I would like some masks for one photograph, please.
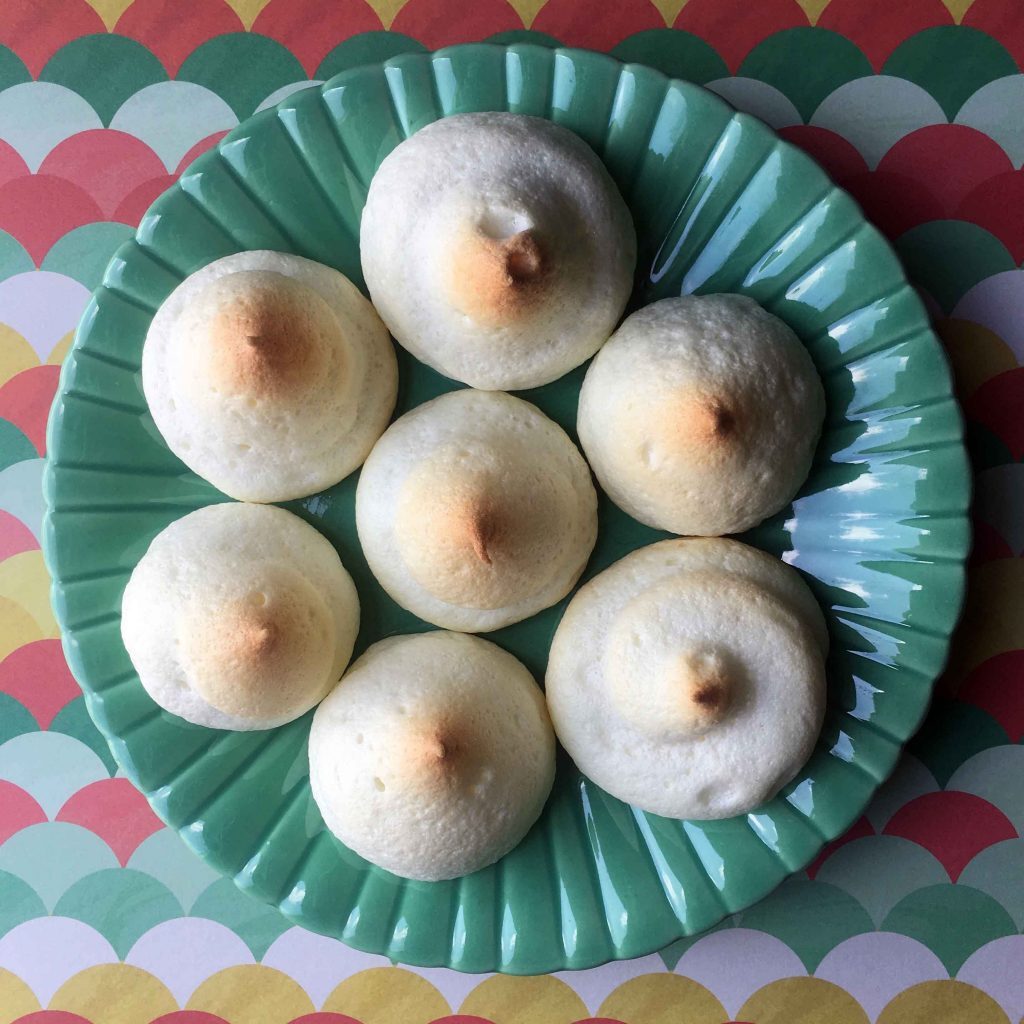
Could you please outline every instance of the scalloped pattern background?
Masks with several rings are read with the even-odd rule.
[[[1018,1024],[1024,1017],[1024,470],[1024,9],[1018,0],[657,0],[515,0],[268,0],[6,0],[0,7],[0,1024],[393,1024],[558,1024],[597,1020],[630,1024],[824,1021],[923,1024],[936,1016],[966,1024]],[[894,241],[947,346],[967,415],[976,486],[975,540],[966,616],[932,714],[892,779],[851,832],[767,900],[711,932],[639,961],[541,978],[475,977],[442,970],[408,971],[293,927],[210,872],[155,817],[128,781],[118,777],[60,654],[38,542],[44,424],[70,333],[109,256],[179,169],[257,108],[366,59],[500,34],[600,48],[703,84],[767,122],[816,157]]]

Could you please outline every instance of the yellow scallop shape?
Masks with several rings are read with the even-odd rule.
[[[588,1016],[588,1009],[579,996],[568,984],[552,976],[519,976],[495,975],[485,980],[470,993],[460,1008],[460,1013],[480,1016],[491,1020],[496,1024],[569,1024]]]
[[[964,612],[951,652],[950,662],[944,677],[943,692],[954,692],[972,670],[983,662],[999,654],[1024,647],[1024,617],[1019,613],[1024,604],[1024,558],[1004,558],[987,562],[971,569]]]
[[[116,22],[128,7],[132,4],[135,0],[86,0],[101,18],[108,31],[113,31]]]
[[[22,371],[33,367],[39,364],[39,358],[29,342],[18,332],[8,325],[0,323],[0,386]]]
[[[632,978],[616,988],[599,1007],[598,1016],[613,1018],[635,1024],[679,1024],[682,1020],[688,1024],[720,1024],[729,1017],[721,1003],[707,988],[692,979],[669,973],[654,973]]]
[[[905,990],[888,1003],[877,1019],[877,1024],[994,1024],[1010,1024],[1009,1019],[1000,1006],[987,994],[971,985],[955,980],[937,980],[920,983]]]
[[[0,661],[25,644],[44,638],[38,624],[32,616],[13,600],[0,596]]]
[[[795,0],[804,12],[807,17],[810,24],[815,25],[821,14],[832,0]]]
[[[322,1006],[322,1010],[345,1014],[368,1024],[427,1024],[437,1018],[450,1014],[451,1009],[441,993],[426,979],[406,969],[394,967],[381,967],[360,971],[341,982],[331,993]]]
[[[735,1019],[754,1024],[844,1024],[869,1024],[869,1018],[854,998],[844,990],[830,982],[811,977],[796,977],[775,981],[761,988],[748,999],[738,1013]]]
[[[686,5],[687,0],[652,0],[653,5],[656,7],[663,18],[667,27],[671,27],[675,19]]]
[[[40,1009],[40,1005],[34,994],[25,982],[12,973],[0,967],[0,1024],[11,1024],[19,1018]]]
[[[104,1024],[147,1024],[155,1018],[179,1009],[177,1002],[161,981],[141,968],[122,963],[113,963],[96,966],[79,972],[61,986],[50,1001],[49,1008],[78,1014],[88,1020]]]
[[[227,4],[234,10],[242,22],[246,30],[251,30],[253,23],[263,9],[268,4],[270,0],[226,0]]]
[[[279,970],[258,964],[246,964],[226,968],[211,976],[199,986],[188,1001],[185,1008],[219,1015],[230,1021],[248,1024],[287,1024],[295,1018],[315,1011],[309,997],[299,984]]]
[[[66,357],[70,349],[74,339],[74,331],[71,331],[62,337],[57,343],[51,351],[46,360],[47,365],[60,365]],[[128,2],[133,2],[133,0],[128,0]]]
[[[40,637],[53,638],[60,636],[50,603],[50,579],[41,550],[33,549],[11,556],[0,563],[0,596],[16,604],[31,616],[38,626]]]
[[[976,0],[943,0],[944,4],[952,16],[955,23],[960,24],[963,18],[975,1]]]
[[[1014,352],[999,335],[988,328],[966,320],[948,318],[937,321],[935,325],[953,369],[957,393],[961,399],[965,399],[987,380],[1018,365]]]
[[[406,4],[409,0],[367,0],[367,1],[381,20],[384,29],[390,29],[391,25],[399,12]]]

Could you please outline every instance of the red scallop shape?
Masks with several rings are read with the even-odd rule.
[[[816,23],[818,27],[833,30],[853,42],[868,59],[876,71],[880,71],[885,61],[898,46],[909,37],[930,27],[953,24],[952,16],[942,0],[916,0],[912,3],[894,3],[890,0],[832,0],[825,7]]]
[[[1024,171],[1011,171],[988,179],[972,191],[955,209],[955,218],[970,221],[984,228],[1001,240],[1017,263],[1024,262]]]
[[[665,28],[664,18],[650,0],[622,0],[605,6],[597,18],[592,6],[573,0],[549,0],[538,13],[530,28],[553,36],[570,46],[580,46],[604,51],[609,50],[628,36],[640,31],[656,28]]]
[[[123,866],[135,850],[143,841],[163,826],[142,795],[126,778],[112,778],[97,781],[82,788],[69,798],[59,811],[56,820],[79,825],[101,837],[116,855]]]
[[[29,174],[30,170],[21,155],[9,144],[0,139],[0,186],[9,181]]]
[[[964,125],[940,124],[917,129],[896,142],[878,164],[877,173],[894,174],[913,180],[940,201],[944,215],[951,216],[964,199],[983,182],[1012,170],[1010,159],[998,143],[980,131]]]
[[[21,553],[27,550],[34,550],[39,548],[39,544],[35,537],[25,524],[9,513],[0,508],[0,561]]]
[[[9,654],[0,664],[0,691],[13,697],[28,709],[42,729],[47,729],[58,712],[82,692],[67,666],[59,639],[41,639],[25,644]]]
[[[0,844],[4,843],[10,836],[23,829],[47,820],[46,814],[34,798],[24,790],[9,781],[0,780]]]
[[[290,1021],[289,1024],[364,1024],[357,1019],[344,1014],[338,1013],[331,1011],[321,1011],[303,1015]]]
[[[166,175],[144,182],[125,197],[112,213],[110,219],[136,228],[147,210],[160,195],[174,184],[177,175]]]
[[[1024,367],[1017,367],[988,379],[963,403],[967,418],[985,427],[993,433],[1006,445],[1015,461],[1020,461],[1024,456],[1024,418],[1020,411],[1024,406]]]
[[[903,175],[877,172],[852,176],[842,183],[862,207],[867,218],[891,239],[895,239],[911,228],[928,221],[943,218],[942,203],[915,179]]]
[[[474,1015],[455,1014],[441,1017],[430,1022],[430,1024],[495,1024],[491,1020]]]
[[[981,663],[970,672],[957,694],[959,700],[973,705],[984,711],[997,721],[1013,742],[1021,742],[1024,738],[1024,650],[1015,650],[999,654]]]
[[[677,16],[673,27],[691,32],[713,46],[734,73],[753,48],[769,36],[785,29],[809,26],[807,15],[795,0],[720,0],[689,0]]]
[[[339,41],[363,32],[380,31],[383,27],[379,17],[365,0],[333,0],[329,5],[320,0],[270,0],[257,17],[251,31],[271,37],[286,47],[301,63],[310,78],[324,58]]]
[[[65,179],[43,174],[36,174],[11,180],[0,187],[0,224],[21,243],[38,266],[53,243],[75,228],[104,218],[99,206],[81,187]]]
[[[857,149],[842,136],[826,128],[807,125],[796,125],[781,128],[778,134],[798,147],[816,160],[838,184],[856,176],[869,173],[868,165]]]
[[[520,30],[524,27],[521,17],[506,0],[481,0],[453,5],[446,0],[410,0],[399,12],[391,26],[391,30],[411,36],[431,49],[463,42],[476,41],[501,31]]]
[[[973,536],[971,553],[968,564],[971,569],[986,562],[1006,558],[1014,557],[1014,552],[1008,543],[992,525],[979,519],[975,515],[972,519]]]
[[[45,455],[45,435],[47,418],[55,395],[60,371],[60,366],[41,365],[24,370],[0,387],[0,416],[15,424],[36,448],[40,455]]]
[[[214,133],[194,144],[181,159],[174,173],[175,177],[180,176],[191,163],[201,155],[211,149],[223,138],[228,134],[227,129]]]
[[[39,173],[52,175],[73,182],[89,194],[106,216],[110,216],[127,195],[149,180],[166,176],[166,168],[149,146],[132,135],[112,129],[93,129],[75,134],[57,145],[46,157],[39,169]]]
[[[98,33],[106,33],[107,29],[97,12],[84,0],[5,0],[0,6],[0,42],[14,51],[24,63],[33,77],[37,77],[50,57],[65,44],[80,36]]]
[[[981,30],[998,40],[1013,57],[1020,68],[1024,68],[1024,19],[1021,8],[1020,0],[974,0],[963,16],[962,24]]]
[[[847,832],[837,839],[826,844],[820,853],[806,869],[808,877],[813,879],[827,859],[843,846],[857,839],[876,834],[875,830],[867,818],[862,816],[851,827]]]
[[[224,0],[134,0],[117,21],[115,31],[142,43],[159,59],[171,77],[175,76],[183,62],[198,46],[217,35],[244,31],[245,27],[238,16]]]
[[[964,867],[982,850],[996,843],[1018,837],[1014,826],[998,808],[976,795],[955,791],[927,793],[914,799],[897,811],[884,828],[883,834],[898,836],[914,842],[931,852],[944,866],[951,880],[955,882]],[[950,828],[950,822],[956,822],[956,828]]]

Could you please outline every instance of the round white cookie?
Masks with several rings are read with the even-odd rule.
[[[142,361],[142,384],[154,422],[171,450],[192,470],[234,499],[269,503],[305,496],[338,482],[359,466],[389,421],[397,393],[397,363],[388,332],[368,301],[345,276],[328,267],[297,256],[268,251],[247,251],[219,259],[186,278],[160,306],[147,334]]]
[[[336,682],[350,659],[359,623],[359,603],[354,585],[330,542],[297,516],[273,506],[230,503],[206,506],[174,522],[157,535],[133,571],[123,596],[121,629],[124,645],[147,693],[164,709],[200,726],[243,731],[269,729],[296,719],[320,701]]]
[[[445,394],[410,411],[390,426],[374,448],[361,472],[356,493],[356,526],[365,557],[376,578],[395,601],[424,620],[449,629],[471,632],[490,631],[523,619],[557,602],[568,593],[583,571],[597,537],[597,499],[586,463],[566,433],[533,405],[504,393],[463,390]]]
[[[611,794],[644,810],[674,818],[711,819],[746,813],[770,799],[806,763],[820,731],[825,708],[825,675],[819,613],[812,615],[797,572],[777,563],[792,579],[780,586],[781,575],[756,569],[757,560],[726,552],[716,567],[706,551],[689,560],[685,548],[700,541],[681,539],[661,542],[633,552],[584,585],[570,603],[552,642],[546,678],[547,702],[557,736],[582,772]],[[720,540],[715,543],[743,549],[739,542]]]
[[[310,788],[328,827],[347,847],[374,863],[406,878],[440,880],[468,874],[495,862],[519,842],[539,816],[551,788],[555,769],[555,743],[542,694],[527,669],[509,653],[481,638],[440,631],[385,639],[368,648],[315,713],[309,740]]]
[[[363,272],[374,303],[394,337],[417,358],[445,375],[485,390],[518,390],[548,383],[589,358],[610,337],[631,291],[636,255],[635,231],[627,208],[601,161],[577,135],[544,119],[509,113],[474,113],[447,117],[422,129],[387,155],[372,180],[362,217],[360,245]]]
[[[735,294],[665,299],[638,310],[625,321],[590,365],[580,395],[577,424],[581,445],[600,484],[618,506],[642,523],[679,534],[713,536],[744,531],[783,508],[795,495],[808,474],[826,410],[823,387],[807,350],[789,327],[748,298]]]

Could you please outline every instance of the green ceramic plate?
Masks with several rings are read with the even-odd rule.
[[[79,327],[50,422],[45,545],[68,660],[120,765],[162,816],[209,863],[301,925],[406,963],[522,973],[581,967],[650,952],[760,899],[853,823],[922,719],[960,608],[968,537],[969,474],[947,365],[922,307],[888,245],[811,159],[701,88],[585,51],[476,45],[398,58],[347,72],[250,119],[193,164],[143,219],[135,238],[117,252]],[[455,112],[504,109],[548,117],[582,135],[605,160],[634,213],[641,250],[634,306],[681,292],[739,291],[751,295],[789,323],[809,347],[828,389],[829,416],[813,474],[792,506],[746,538],[800,568],[827,612],[832,638],[827,723],[814,757],[780,796],[748,816],[708,823],[671,821],[629,808],[592,785],[563,756],[554,793],[540,821],[521,845],[496,865],[453,882],[412,884],[366,864],[327,833],[309,792],[306,756],[309,715],[274,732],[232,734],[197,728],[159,710],[144,692],[119,639],[119,601],[130,571],[158,531],[189,510],[226,498],[186,470],[165,447],[147,411],[138,375],[143,338],[154,311],[179,280],[215,258],[250,247],[290,251],[330,264],[361,284],[357,229],[368,182],[385,154],[426,123]],[[366,569],[353,526],[354,477],[327,491],[288,506],[333,540],[360,588],[364,620],[356,651],[387,634],[428,628],[388,600]],[[600,539],[587,575],[660,536],[602,502]],[[560,606],[492,636],[541,677]],[[572,432],[582,369],[525,396]],[[401,353],[400,412],[455,386]]]

